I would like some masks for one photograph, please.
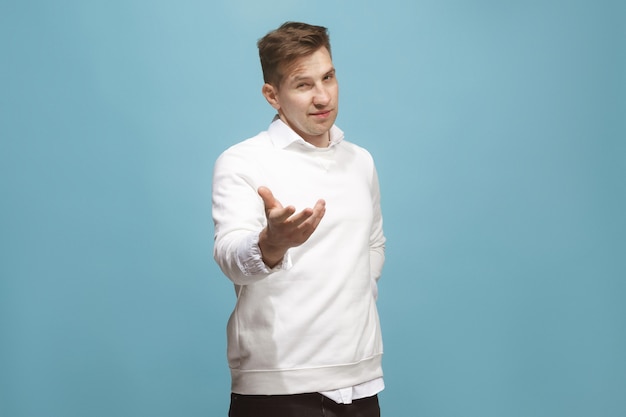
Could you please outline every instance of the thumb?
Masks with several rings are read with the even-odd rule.
[[[282,208],[282,206],[278,200],[277,201],[270,189],[264,186],[260,186],[257,191],[259,195],[262,199],[264,203],[266,211],[272,208]]]

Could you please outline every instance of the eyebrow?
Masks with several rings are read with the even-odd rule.
[[[307,80],[313,78],[312,76],[308,75],[296,75],[290,80],[293,82],[301,81],[303,80]],[[333,74],[333,76],[336,72],[336,70],[334,67],[332,68],[326,72],[325,72],[323,76],[325,76]]]

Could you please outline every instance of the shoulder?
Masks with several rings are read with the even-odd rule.
[[[231,155],[245,153],[259,151],[265,148],[270,148],[272,145],[268,132],[264,131],[250,138],[246,139],[231,146],[224,150],[220,156],[221,157],[225,155]]]
[[[244,140],[229,147],[219,155],[216,161],[216,165],[220,165],[226,162],[231,163],[231,164],[237,161],[245,162],[256,158],[269,150],[273,147],[271,141],[267,132],[261,132],[255,136]]]

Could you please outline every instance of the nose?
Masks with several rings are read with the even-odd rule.
[[[318,85],[315,89],[313,100],[313,104],[318,107],[323,107],[329,104],[331,100],[331,94],[327,87]]]

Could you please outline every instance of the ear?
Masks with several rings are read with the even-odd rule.
[[[280,104],[278,100],[277,93],[277,89],[272,85],[268,83],[265,83],[262,88],[262,93],[268,102],[274,109],[279,110],[280,108]]]

